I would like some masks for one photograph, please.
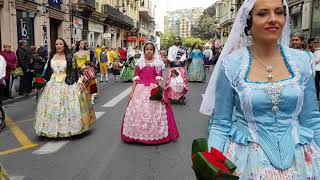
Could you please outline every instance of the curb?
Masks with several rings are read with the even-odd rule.
[[[3,105],[7,105],[23,101],[24,100],[28,99],[34,96],[36,96],[37,93],[35,92],[33,92],[28,95],[20,95],[16,97],[13,99],[9,99],[2,102]]]

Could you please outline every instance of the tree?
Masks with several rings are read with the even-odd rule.
[[[209,7],[204,10],[203,14],[207,16],[214,17],[215,17],[216,12],[215,7],[214,5],[213,5]]]
[[[186,47],[191,47],[196,43],[200,44],[198,45],[203,45],[206,41],[203,40],[199,38],[189,37],[187,38],[183,38],[182,41],[182,45]]]
[[[176,33],[174,32],[165,32],[160,38],[160,42],[161,48],[166,48],[167,50],[170,46],[174,45],[176,37]]]
[[[204,10],[203,14],[199,19],[195,26],[192,26],[191,33],[193,37],[197,37],[203,39],[210,40],[208,39],[219,38],[219,33],[217,33],[215,17],[216,13],[215,7],[213,5]]]

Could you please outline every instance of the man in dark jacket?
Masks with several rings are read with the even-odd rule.
[[[31,54],[27,47],[27,41],[25,40],[20,40],[19,42],[19,46],[16,52],[17,57],[18,61],[18,66],[22,68],[24,75],[20,77],[19,95],[28,95],[32,90],[32,82],[33,74],[31,68],[31,64],[30,60]]]

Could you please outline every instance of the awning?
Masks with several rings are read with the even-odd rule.
[[[137,37],[135,36],[128,36],[127,39],[128,42],[136,42],[137,41]]]
[[[140,38],[140,42],[145,42],[145,37],[143,36],[141,37]]]

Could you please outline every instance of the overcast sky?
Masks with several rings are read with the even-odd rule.
[[[173,11],[177,9],[189,9],[195,7],[204,7],[204,8],[208,7],[213,4],[216,0],[155,0],[156,4],[156,18],[155,18],[157,26],[156,29],[162,31],[163,31],[163,18],[166,12],[169,11]]]

